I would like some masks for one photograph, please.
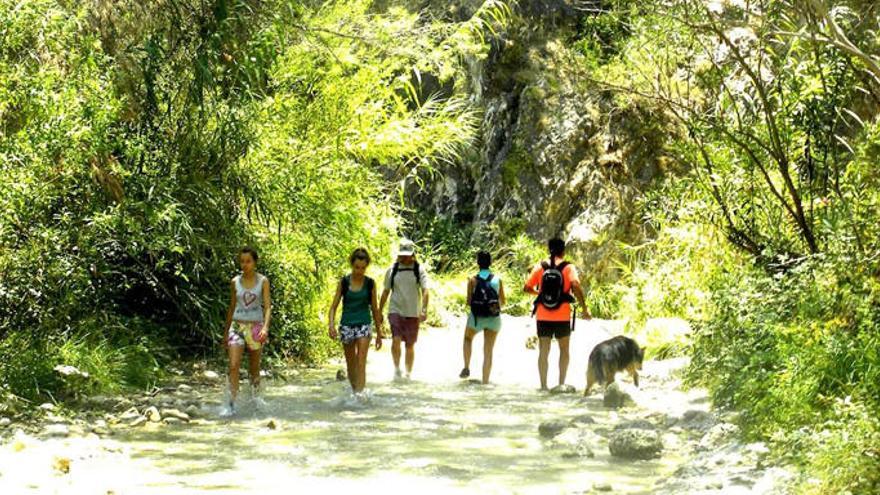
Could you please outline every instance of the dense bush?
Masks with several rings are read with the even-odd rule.
[[[0,306],[0,383],[7,391],[32,399],[149,383],[162,367],[155,364],[180,356],[215,352],[221,334],[229,280],[237,271],[235,252],[246,243],[261,251],[261,270],[270,278],[274,291],[273,355],[317,359],[327,354],[330,341],[319,337],[319,317],[330,291],[328,280],[343,271],[350,250],[364,245],[386,260],[398,223],[392,200],[401,178],[440,159],[450,159],[473,133],[473,111],[456,95],[421,94],[418,74],[429,71],[442,76],[441,82],[454,79],[460,50],[480,51],[492,6],[467,22],[420,26],[419,14],[397,9],[376,13],[366,1],[340,2],[313,8],[300,2],[231,0],[140,3],[129,1],[72,2],[0,0]],[[70,364],[90,373],[91,381],[73,391],[53,370],[57,364]],[[436,39],[447,40],[435,50]]]
[[[708,386],[715,404],[739,410],[742,425],[749,436],[773,441],[777,454],[800,462],[809,480],[799,486],[804,493],[874,493],[880,490],[880,426],[876,419],[880,413],[880,320],[877,277],[880,248],[877,174],[868,171],[876,166],[880,133],[880,55],[874,36],[880,21],[868,3],[776,1],[744,3],[680,0],[648,7],[626,27],[626,39],[610,46],[591,42],[578,45],[596,84],[613,92],[617,106],[644,105],[676,124],[678,134],[668,136],[667,149],[690,169],[647,198],[641,209],[657,235],[649,244],[622,249],[630,256],[621,260],[623,280],[599,291],[609,306],[631,322],[630,331],[639,332],[650,317],[676,316],[688,319],[694,327],[689,339],[673,342],[676,351],[691,354],[690,384]],[[604,13],[582,23],[583,34],[600,38],[631,13],[621,2],[616,12]]]

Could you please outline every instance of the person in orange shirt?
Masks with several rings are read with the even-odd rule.
[[[579,305],[583,310],[584,318],[588,320],[592,318],[584,300],[584,295],[576,267],[564,261],[566,244],[562,239],[554,238],[548,242],[550,258],[537,265],[531,272],[524,289],[527,293],[537,296],[533,313],[537,318],[537,330],[539,341],[539,353],[538,366],[542,391],[547,389],[548,360],[552,337],[556,338],[560,349],[559,366],[559,385],[564,386],[570,357],[569,350],[569,342],[574,314],[571,305],[576,298]]]

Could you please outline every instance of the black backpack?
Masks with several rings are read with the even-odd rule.
[[[499,295],[495,288],[491,285],[494,275],[490,274],[488,278],[484,279],[478,275],[475,277],[476,281],[475,286],[471,295],[471,311],[474,317],[498,317],[501,313]]]
[[[534,304],[533,315],[536,314],[538,303],[549,309],[555,309],[565,302],[574,302],[574,299],[569,292],[564,291],[564,280],[563,271],[569,263],[564,261],[557,266],[552,256],[549,262],[542,262],[542,267],[544,271],[542,276],[539,294]]]
[[[421,275],[419,264],[416,260],[412,267],[402,268],[400,267],[398,261],[393,264],[391,276],[390,281],[390,289],[394,289],[394,282],[397,274],[400,272],[413,271],[416,279],[417,284],[420,288],[421,284],[420,274]]]
[[[341,280],[342,297],[344,301],[349,291],[350,285],[350,275],[344,275]],[[365,281],[364,282],[369,292],[369,300],[372,301],[374,288],[375,284],[373,279],[369,277],[365,277]]]

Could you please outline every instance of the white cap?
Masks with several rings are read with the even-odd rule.
[[[398,256],[413,256],[415,252],[415,247],[414,242],[408,239],[404,238],[400,240],[398,250],[397,252]]]

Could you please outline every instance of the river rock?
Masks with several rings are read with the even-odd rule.
[[[612,432],[609,443],[609,448],[611,455],[625,459],[640,460],[645,460],[658,457],[662,451],[663,447],[662,441],[658,433],[655,431],[639,429],[625,429]]]
[[[181,384],[177,386],[177,391],[184,394],[188,394],[192,392],[193,388],[189,385],[185,384]]]
[[[156,423],[160,422],[162,418],[160,412],[155,406],[151,406],[144,411],[144,416],[150,421]]]
[[[613,491],[613,486],[607,483],[598,483],[593,485],[593,491],[600,492],[609,492]]]
[[[545,438],[552,438],[560,434],[564,430],[570,426],[570,424],[564,421],[556,420],[541,423],[538,429],[541,436]]]
[[[339,381],[345,381],[347,378],[346,372],[341,369],[337,371],[336,376],[336,380]]]
[[[191,419],[189,415],[177,409],[161,409],[161,418],[174,418],[188,423]]]
[[[690,431],[707,432],[716,422],[715,418],[710,412],[699,410],[687,410],[676,424],[676,425],[686,430]]]
[[[147,424],[148,420],[145,416],[141,415],[140,415],[129,422],[129,427],[138,427],[143,426],[146,422]]]
[[[184,412],[191,418],[195,418],[201,415],[201,409],[195,404],[191,404],[185,408]]]
[[[6,428],[11,425],[12,422],[10,418],[6,417],[2,417],[1,419],[0,417],[0,428]]]
[[[54,411],[55,409],[55,405],[51,403],[44,403],[39,406],[39,410],[40,409],[44,411]]]
[[[706,450],[710,450],[714,449],[723,443],[730,437],[735,435],[739,432],[739,428],[735,425],[728,423],[720,423],[710,428],[708,432],[702,437],[698,445],[698,449]]]
[[[571,420],[572,425],[583,424],[595,424],[596,422],[594,418],[589,415],[586,414],[577,416]]]
[[[124,421],[129,421],[133,420],[137,418],[141,415],[137,408],[131,407],[119,416],[119,420]]]
[[[572,394],[576,392],[576,390],[573,386],[566,384],[562,384],[552,388],[550,391],[551,394]]]
[[[218,379],[220,375],[216,372],[212,370],[207,370],[202,373],[203,377],[207,379],[214,380]]]
[[[603,406],[610,408],[619,408],[634,403],[631,396],[626,392],[621,389],[619,385],[615,382],[608,386],[604,392],[603,401]]]
[[[183,423],[183,420],[180,419],[176,417],[164,417],[162,420],[163,423],[167,425],[178,424]]]
[[[271,430],[275,430],[277,429],[277,425],[275,421],[270,419],[267,423],[265,427]]]
[[[67,424],[50,424],[45,427],[44,432],[45,436],[52,438],[62,438],[66,437],[70,435],[70,430]]]
[[[106,421],[102,419],[95,420],[90,426],[89,429],[92,433],[99,435],[107,435],[111,434]]]
[[[615,431],[630,429],[651,430],[655,430],[657,429],[655,425],[648,421],[643,419],[639,419],[637,420],[627,421],[617,424],[614,428]]]

